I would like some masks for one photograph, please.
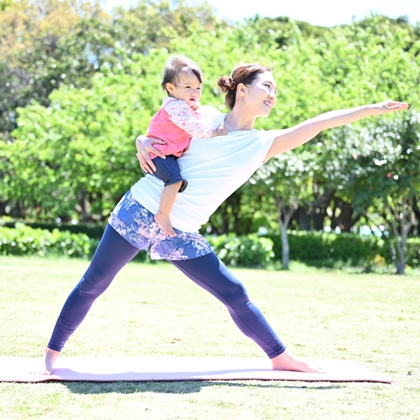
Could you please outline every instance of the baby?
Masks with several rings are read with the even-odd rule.
[[[156,168],[154,175],[164,182],[164,186],[160,199],[159,209],[155,216],[155,220],[167,235],[176,236],[170,220],[170,213],[178,192],[184,191],[188,183],[182,176],[177,160],[188,146],[192,137],[207,138],[228,134],[222,125],[216,130],[200,119],[200,103],[202,84],[202,73],[198,65],[186,57],[177,55],[168,59],[163,70],[163,79],[161,86],[168,94],[159,110],[152,118],[148,127],[147,136],[164,140],[167,144],[157,144],[153,146],[167,157],[163,159],[153,154],[149,154]]]

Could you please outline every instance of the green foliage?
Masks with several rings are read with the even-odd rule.
[[[132,57],[139,54],[146,55],[154,48],[167,48],[173,37],[189,37],[196,27],[202,27],[206,30],[226,26],[223,22],[214,15],[208,4],[189,5],[182,0],[173,4],[165,0],[142,0],[129,9],[119,8],[109,15],[102,9],[100,3],[96,1],[84,0],[76,2],[72,0],[40,0],[34,1],[22,0],[13,2],[5,1],[0,4],[0,35],[3,41],[0,46],[0,138],[10,139],[10,133],[16,126],[17,108],[28,106],[33,100],[43,105],[49,105],[49,94],[63,85],[81,88],[90,86],[90,80],[96,73],[106,69],[128,65]]]
[[[273,243],[271,239],[261,237],[255,234],[251,234],[246,236],[236,236],[233,234],[226,234],[228,235],[212,236],[205,237],[213,248],[215,252],[225,264],[234,267],[266,267],[271,263],[274,256],[273,249]]]
[[[419,29],[401,19],[393,20],[374,15],[362,21],[336,28],[318,28],[283,17],[272,19],[256,18],[230,26],[218,19],[206,4],[190,5],[185,2],[143,0],[127,10],[118,8],[108,17],[97,3],[48,0],[3,2],[0,11],[0,28],[4,41],[1,46],[0,73],[1,121],[4,141],[0,141],[0,213],[35,220],[92,221],[102,223],[121,196],[142,175],[135,156],[134,139],[145,131],[151,117],[161,104],[160,73],[164,62],[171,53],[184,53],[199,63],[205,75],[202,102],[225,110],[221,94],[214,81],[240,63],[255,61],[270,65],[278,84],[278,102],[269,119],[257,121],[256,128],[273,129],[287,128],[321,112],[391,98],[413,102],[412,108],[418,111],[420,60]],[[306,211],[308,222],[304,228],[322,229],[329,220],[348,231],[357,221],[356,210],[365,212],[367,218],[384,216],[389,225],[403,206],[418,221],[419,194],[418,171],[418,123],[386,116],[373,123],[367,120],[345,128],[322,133],[311,143],[271,161],[223,205],[209,222],[210,232],[243,234],[258,230],[261,225],[274,230],[287,214],[298,228],[297,209]],[[393,212],[384,213],[384,196]],[[382,162],[388,153],[387,164],[377,165],[371,162]],[[416,234],[412,227],[408,235]]]
[[[102,237],[104,230],[104,224],[76,224],[60,223],[60,224],[49,222],[35,222],[23,221],[21,222],[2,222],[1,226],[13,228],[19,223],[34,229],[38,229],[50,231],[56,230],[61,231],[65,231],[77,234],[86,234],[89,238],[98,240]]]
[[[95,237],[90,237],[84,233],[74,233],[63,229],[70,228],[70,225],[61,226],[61,230],[55,229],[49,230],[30,227],[20,223],[16,223],[14,228],[10,227],[0,227],[0,255],[29,255],[50,256],[91,257],[98,243],[95,232]],[[274,256],[272,239],[262,238],[254,234],[246,236],[237,237],[233,235],[210,236],[206,238],[217,254],[227,265],[245,267],[265,267],[270,264]],[[141,251],[134,259],[139,262],[151,262],[149,255]]]
[[[365,236],[344,233],[338,234],[319,232],[301,232],[289,231],[290,256],[292,260],[319,267],[336,267],[345,266],[369,268],[387,266],[392,263],[388,241],[375,236]],[[18,255],[63,256],[88,258],[92,256],[100,239],[99,231],[104,231],[102,226],[95,229],[87,226],[67,225],[63,224],[53,230],[53,225],[39,224],[32,224],[39,227],[33,227],[20,223],[14,223],[14,227],[0,226],[0,255]],[[272,266],[277,266],[276,262],[281,260],[282,248],[280,237],[273,234],[261,236],[254,234],[238,236],[229,234],[216,236],[212,235],[205,236],[215,252],[226,265],[233,267],[257,267],[266,268]],[[408,266],[416,268],[420,266],[420,238],[412,238],[408,240],[406,256]],[[141,251],[134,259],[139,262],[152,262],[148,254]]]
[[[108,215],[119,198],[142,174],[135,155],[134,139],[140,133],[145,131],[152,113],[159,105],[159,97],[155,93],[158,88],[149,82],[160,70],[153,63],[157,55],[152,55],[147,58],[139,59],[133,67],[133,75],[128,75],[121,71],[104,75],[100,74],[92,80],[92,88],[88,90],[64,87],[51,94],[51,106],[45,107],[35,104],[20,110],[20,118],[14,134],[18,141],[3,146],[15,171],[4,174],[6,191],[0,191],[0,195],[11,196],[23,201],[28,208],[36,209],[36,202],[43,204],[39,207],[40,213],[33,213],[32,217],[42,218],[46,214],[62,218],[77,218],[82,221],[101,220]],[[142,76],[143,70],[149,67],[149,80]],[[150,100],[156,97],[153,109]]]
[[[90,257],[97,242],[84,234],[75,234],[65,231],[60,232],[56,229],[50,232],[46,230],[36,229],[17,223],[15,228],[0,227],[0,255],[17,255],[58,256],[64,256],[80,258],[85,258]]]
[[[389,252],[386,243],[383,239],[373,236],[364,236],[356,234],[343,233],[339,234],[320,232],[307,232],[303,231],[299,232],[294,231],[289,233],[290,255],[291,259],[307,263],[321,266],[333,263],[344,263],[353,266],[365,266],[373,262],[376,255],[387,256],[389,261]],[[281,250],[281,241],[277,240],[275,249],[276,257]]]
[[[289,46],[295,42],[297,34],[302,35],[302,37],[306,39],[313,38],[321,38],[328,37],[329,33],[329,29],[324,27],[314,26],[304,22],[298,21],[294,21],[288,17],[283,16],[274,18],[266,17],[262,18],[258,15],[253,18],[246,20],[245,28],[253,31],[259,44],[265,44],[269,43],[273,45],[273,47],[281,49]]]
[[[390,243],[387,239],[375,236],[361,235],[353,233],[341,233],[339,234],[313,231],[289,231],[288,234],[290,249],[290,259],[319,267],[338,267],[342,266],[361,267],[369,268],[383,265],[390,265],[393,263],[389,247]],[[408,266],[415,267],[420,267],[420,238],[410,238],[407,242],[406,262]],[[272,234],[268,235],[263,235],[273,240],[274,261],[280,261],[282,257],[282,245],[279,235]]]
[[[420,267],[420,238],[410,238],[407,240],[406,257],[406,264],[411,267]]]
[[[334,29],[331,34],[320,42],[315,44],[316,53],[324,57],[319,63],[320,74],[324,82],[331,87],[339,103],[347,103],[356,99],[361,103],[377,102],[389,98],[406,101],[410,103],[415,101],[417,97],[418,82],[419,56],[419,44],[405,25],[401,26],[379,16],[373,16],[362,23],[356,23]]]
[[[347,178],[349,187],[354,195],[353,201],[355,206],[359,211],[363,211],[376,199],[380,199],[385,204],[390,201],[394,203],[402,202],[415,198],[420,189],[420,176],[418,163],[420,158],[420,113],[415,111],[408,111],[397,115],[391,118],[379,117],[373,120],[360,132],[354,132],[352,136],[347,130],[346,136],[353,144],[347,155],[348,161],[342,176]],[[387,216],[392,217],[392,213]]]
[[[109,18],[100,8],[98,3],[87,1],[78,2],[54,0],[41,0],[33,1],[24,0],[11,2],[10,6],[0,13],[0,31],[3,41],[0,47],[0,93],[1,103],[0,126],[0,138],[10,139],[10,133],[16,126],[17,107],[24,107],[34,100],[43,105],[49,105],[48,95],[63,83],[80,87],[89,85],[89,79],[97,70],[103,54],[99,54],[99,44],[102,51],[110,46],[101,27],[109,24]],[[93,61],[93,50],[96,54]]]
[[[359,214],[366,212],[375,214],[382,224],[386,226],[387,234],[395,239],[394,244],[395,263],[398,272],[403,274],[405,265],[405,250],[407,237],[416,225],[416,208],[418,208],[420,197],[420,176],[418,163],[420,158],[420,113],[415,111],[408,111],[388,118],[379,117],[371,121],[361,130],[345,130],[346,142],[348,146],[344,153],[343,170],[340,175],[343,180],[343,192],[351,198],[354,208]]]
[[[163,0],[141,0],[127,9],[120,7],[113,11],[113,37],[121,48],[125,50],[130,58],[136,54],[146,54],[153,49],[159,48],[177,51],[176,47],[172,43],[173,38],[189,38],[197,30],[212,31],[228,26],[213,13],[209,4],[202,2],[193,3],[181,0],[174,2]]]

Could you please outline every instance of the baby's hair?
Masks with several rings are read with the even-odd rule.
[[[218,79],[217,83],[221,90],[226,93],[225,99],[225,103],[228,109],[232,110],[235,104],[236,98],[237,86],[241,83],[245,85],[251,85],[258,76],[263,73],[267,72],[271,72],[271,68],[255,63],[249,64],[243,64],[236,67],[232,72],[231,77],[226,76],[222,76]]]
[[[163,79],[161,85],[162,89],[166,91],[169,96],[169,92],[166,88],[166,84],[169,83],[176,84],[180,73],[192,73],[196,76],[200,83],[202,83],[203,75],[202,77],[202,72],[198,65],[187,57],[182,55],[177,55],[169,58],[166,62],[163,71]]]

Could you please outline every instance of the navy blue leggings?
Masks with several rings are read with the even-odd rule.
[[[285,346],[276,335],[258,308],[250,301],[242,283],[234,277],[215,254],[211,253],[205,256],[193,259],[170,262],[179,269],[198,285],[208,291],[225,305],[235,323],[244,334],[254,340],[271,359],[285,352]],[[93,258],[91,263],[83,277],[70,294],[65,303],[59,316],[48,345],[50,349],[61,351],[68,339],[85,318],[93,303],[108,287],[117,274],[139,251],[118,234],[112,227],[108,225]]]

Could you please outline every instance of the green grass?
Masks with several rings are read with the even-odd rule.
[[[420,276],[400,276],[367,274],[348,274],[337,271],[301,270],[291,272],[235,269],[237,276],[243,280],[253,300],[260,308],[290,349],[301,356],[353,360],[385,374],[396,380],[392,385],[369,383],[325,383],[246,381],[163,382],[159,383],[89,383],[53,382],[29,384],[13,383],[0,383],[0,419],[199,419],[362,419],[420,419]],[[67,344],[62,356],[216,356],[263,357],[261,350],[238,331],[220,303],[192,283],[169,264],[148,265],[133,263],[127,266],[103,296],[96,302],[87,318]],[[87,262],[79,260],[0,257],[0,354],[8,356],[41,356],[63,302],[87,266]]]

